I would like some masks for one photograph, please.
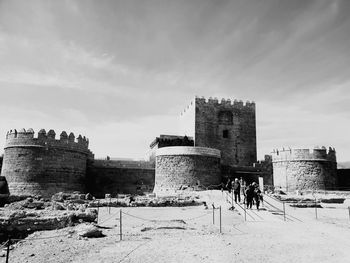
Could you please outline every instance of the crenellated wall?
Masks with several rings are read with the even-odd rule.
[[[158,149],[156,153],[155,187],[154,192],[159,193],[173,192],[184,188],[185,187],[206,187],[218,185],[221,183],[220,163],[220,150],[201,147],[173,146],[175,147],[166,147]]]
[[[298,190],[306,190],[315,189],[313,190],[327,189],[331,190],[337,188],[337,178],[336,174],[337,170],[336,153],[334,148],[329,148],[328,150],[324,147],[316,147],[313,149],[289,149],[275,150],[272,152],[273,174],[273,179],[275,187],[281,187],[283,190],[288,192]]]
[[[237,100],[223,99],[219,102],[216,98],[205,99],[196,97],[186,109],[181,114],[181,120],[183,129],[183,133],[194,138],[194,142],[195,146],[219,149],[221,152],[221,160],[224,165],[231,165],[250,166],[254,164],[257,158],[256,145],[256,130],[255,107],[255,103],[247,101],[246,103]]]
[[[92,153],[88,150],[88,139],[79,135],[76,140],[73,133],[68,134],[64,131],[60,134],[60,138],[56,140],[56,134],[54,130],[49,130],[46,134],[46,130],[40,130],[36,138],[33,129],[22,130],[12,130],[7,133],[1,174],[6,177],[11,195],[40,195],[48,197],[57,192],[64,191],[84,191],[87,159],[92,157]]]

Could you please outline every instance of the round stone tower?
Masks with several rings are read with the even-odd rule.
[[[21,129],[20,131],[12,130],[7,133],[1,175],[6,177],[11,195],[40,195],[48,197],[57,192],[84,191],[87,159],[92,154],[88,148],[88,139],[79,135],[76,141],[73,133],[67,134],[64,130],[57,141],[55,138],[55,133],[52,129],[47,133],[43,129],[39,131],[37,138],[34,138],[34,133],[33,129]]]
[[[154,192],[159,193],[174,192],[174,191],[190,187],[202,189],[206,187],[218,185],[221,183],[220,164],[220,157],[221,155],[219,150],[210,148],[200,147],[175,146],[173,147],[167,147],[161,148],[156,151],[155,183]]]
[[[298,190],[316,190],[333,189],[337,186],[336,177],[337,164],[336,161],[336,153],[334,148],[329,148],[328,152],[324,146],[320,148],[316,147],[313,149],[292,149],[274,150],[272,154],[273,172],[273,179],[275,187],[281,187],[281,189],[287,192]]]

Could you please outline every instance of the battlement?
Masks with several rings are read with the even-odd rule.
[[[210,98],[200,97],[196,96],[192,102],[181,112],[182,116],[188,109],[194,105],[201,105],[221,107],[229,108],[234,109],[239,109],[254,110],[255,112],[255,102],[253,101],[246,101],[245,103],[241,100],[234,99],[234,100],[222,98],[221,100],[215,97],[208,97]]]
[[[329,147],[327,151],[327,148],[323,146],[321,147],[315,147],[311,149],[308,148],[304,149],[296,149],[286,148],[278,149],[274,149],[272,153],[272,162],[296,161],[321,161],[336,162],[336,152],[334,148],[330,147]]]
[[[89,140],[84,136],[79,135],[76,139],[75,136],[72,132],[68,135],[65,131],[62,131],[59,139],[56,139],[56,133],[54,130],[50,130],[46,133],[45,129],[41,129],[35,138],[35,131],[31,128],[26,130],[23,128],[18,131],[16,129],[8,131],[6,135],[6,139],[5,148],[16,147],[42,147],[61,148],[75,151],[88,152]]]

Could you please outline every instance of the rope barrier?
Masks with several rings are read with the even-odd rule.
[[[264,220],[263,217],[262,217],[255,212],[246,208],[243,207],[238,203],[235,204],[247,214],[245,215],[248,215],[251,219],[256,221],[256,218],[251,214],[253,214],[257,217],[262,220]],[[226,193],[226,197],[231,197],[227,192]],[[226,199],[226,201],[233,206],[230,201]]]
[[[101,222],[100,221],[98,225],[101,225],[111,219],[119,213],[119,211],[115,213],[110,216]],[[119,220],[118,218],[117,220]]]
[[[122,212],[122,213],[131,217],[133,217],[140,220],[151,222],[160,222],[169,221],[167,220],[162,220],[148,219],[137,216],[124,212]],[[213,212],[208,212],[206,213],[195,217],[184,219],[170,219],[170,221],[173,220],[178,220],[189,221],[197,219],[208,215],[212,213]]]
[[[298,221],[300,222],[304,222],[298,218],[295,217],[289,214],[285,213],[285,216],[286,214],[288,220],[293,221],[293,219]],[[264,202],[274,208],[278,211],[283,212],[283,210],[275,206],[270,203],[265,199]],[[272,199],[273,200],[277,201],[279,203],[283,204],[283,202],[276,198],[272,196],[268,195],[265,195],[268,197]],[[289,217],[291,218],[288,218]]]
[[[8,241],[8,239],[5,243],[0,246],[0,249],[2,249],[7,245]]]
[[[160,220],[155,220],[147,219],[133,215],[130,214],[125,212],[122,212],[122,213],[131,217],[137,218],[137,219],[145,221],[153,222],[162,221]]]
[[[212,212],[208,212],[208,213],[195,217],[187,219],[182,219],[185,221],[189,221],[197,219],[203,217],[207,215],[212,214]]]
[[[30,238],[26,239],[12,239],[11,237],[11,240],[16,241],[29,241],[38,240],[49,239],[54,238],[68,236],[72,234],[69,233],[67,234],[59,235],[47,237]]]

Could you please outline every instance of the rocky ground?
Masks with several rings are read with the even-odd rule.
[[[28,197],[16,197],[12,196],[8,199],[8,203],[2,208],[0,208],[0,243],[6,240],[9,234],[13,238],[22,238],[29,234],[39,230],[49,230],[62,228],[84,222],[93,222],[97,220],[97,215],[99,207],[108,207],[109,210],[112,207],[152,207],[189,206],[202,205],[203,202],[195,195],[177,195],[157,197],[151,194],[147,196],[138,196],[122,195],[117,198],[108,198],[97,200],[89,194],[84,195],[79,193],[68,194],[64,193],[57,193],[49,199],[38,196]]]
[[[287,205],[286,212],[301,220],[290,220],[284,221],[282,216],[271,214],[271,209],[265,203],[265,208],[259,211],[253,210],[260,218],[246,220],[239,209],[229,210],[230,206],[226,201],[226,196],[219,191],[202,192],[197,202],[205,202],[209,205],[174,207],[105,207],[99,208],[98,229],[104,236],[97,238],[82,237],[82,225],[68,227],[56,230],[35,232],[13,246],[10,252],[9,262],[152,262],[302,262],[346,262],[350,257],[350,219],[347,208],[348,198],[341,204],[321,203],[322,208],[317,209],[317,220],[315,216],[315,208],[298,208]],[[212,204],[217,208],[222,206],[222,233],[220,233],[220,223],[219,209],[214,209],[214,225]],[[122,216],[122,240],[120,240],[120,212]],[[5,257],[0,258],[0,262],[5,262]]]

